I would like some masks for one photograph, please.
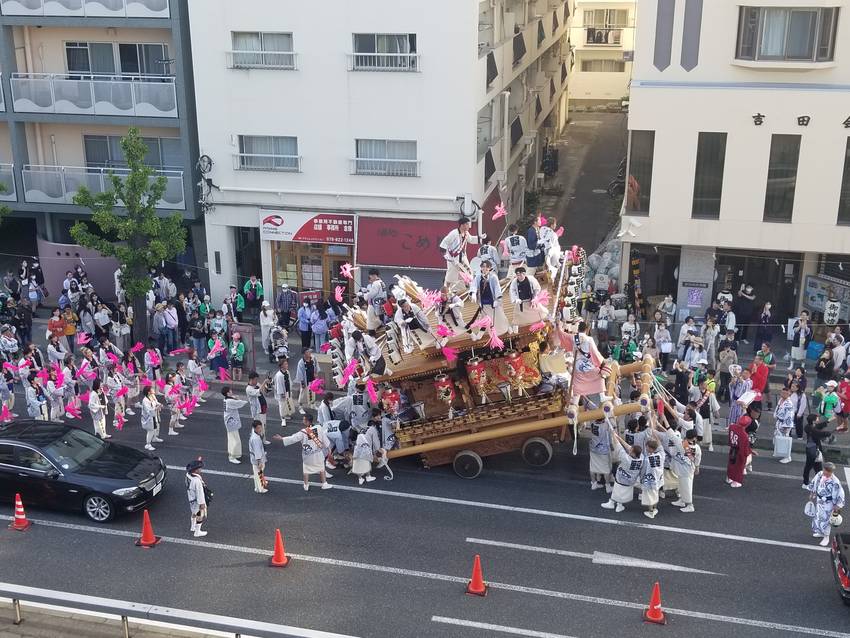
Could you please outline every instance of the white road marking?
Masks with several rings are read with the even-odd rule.
[[[682,609],[664,607],[667,614],[731,624],[832,638],[850,638],[850,633],[764,621]],[[468,577],[462,577],[402,568],[322,557],[290,553],[291,558],[300,561],[424,579],[466,585]],[[644,609],[646,604],[606,598],[497,582],[487,582],[490,589],[628,609]],[[183,538],[162,536],[161,542],[203,548],[214,549],[268,557],[274,553],[269,550]],[[37,526],[33,529],[37,532],[39,526],[67,529],[98,534],[135,538],[139,534],[129,531],[37,519],[29,519]],[[13,517],[0,514],[0,520],[12,521]]]
[[[659,562],[595,551],[591,553],[584,553],[565,550],[475,538],[465,538],[468,543],[513,549],[576,558],[591,560],[593,564],[619,566],[701,574],[710,575],[726,575],[714,572]]]
[[[409,493],[390,490],[365,488],[334,483],[334,489],[381,496],[385,496],[468,507],[542,516],[625,527],[736,541],[773,546],[824,552],[830,550],[815,544],[810,545],[799,543],[729,534],[704,530],[687,529],[678,527],[612,519],[547,510],[435,496]],[[205,474],[224,476],[245,479],[253,478],[250,474],[204,469]],[[294,479],[285,479],[266,475],[267,479],[271,482],[302,486],[304,481]],[[185,471],[185,467],[168,465],[168,469]],[[319,485],[317,482],[310,485]]]
[[[431,621],[433,622],[468,628],[478,629],[520,636],[526,636],[532,638],[572,638],[565,635],[519,628],[472,621],[440,616],[432,616]]]

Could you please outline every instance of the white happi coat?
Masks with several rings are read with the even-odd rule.
[[[301,444],[302,450],[303,474],[315,474],[324,471],[325,458],[330,449],[331,445],[329,440],[323,429],[319,428],[314,428],[316,435],[314,439],[307,435],[306,429],[301,430],[292,435],[283,438],[283,444],[286,446],[293,444]]]
[[[816,510],[811,525],[813,533],[819,534],[823,536],[830,536],[830,527],[829,519],[834,509],[845,507],[845,492],[839,480],[834,476],[826,478],[821,470],[809,485],[810,492],[815,495]]]

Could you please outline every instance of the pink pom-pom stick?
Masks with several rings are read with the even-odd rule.
[[[497,205],[491,219],[494,221],[507,215],[507,211],[504,205],[501,203]]]
[[[331,348],[332,347],[330,343],[329,342],[325,342],[320,346],[320,350],[323,354],[328,352]]]
[[[183,387],[179,384],[174,384],[168,394],[168,396],[176,396],[180,394]]]
[[[309,390],[315,394],[323,394],[324,379],[318,378],[310,382],[308,386]]]
[[[378,400],[378,395],[373,382],[370,377],[366,382],[366,389],[369,396],[370,400],[373,404],[377,404]]]
[[[144,387],[150,387],[152,384],[151,380],[146,376],[142,376],[141,379],[141,385]]]
[[[85,333],[81,332],[76,335],[76,343],[79,345],[85,345],[89,343],[92,339]]]
[[[547,225],[547,218],[541,214],[540,213],[539,218],[541,226],[543,226]]]
[[[501,240],[499,243],[502,255],[505,257],[509,257],[509,254],[505,240]]]
[[[541,289],[534,298],[532,302],[532,306],[537,307],[547,307],[550,301],[550,295],[549,291],[545,289]]]
[[[136,353],[141,351],[144,349],[144,345],[140,342],[137,342],[132,346],[130,350],[132,353]]]
[[[219,376],[220,380],[229,380],[230,376],[226,368],[219,368]]]
[[[120,398],[127,395],[130,389],[126,386],[122,386],[116,391],[115,396],[116,398]]]
[[[217,353],[222,351],[225,349],[220,339],[216,337],[213,347],[210,351],[208,355],[209,358],[214,358]]]
[[[166,384],[164,379],[161,378],[156,380],[156,384],[157,388],[161,391],[163,391]]]
[[[123,415],[119,412],[115,414],[115,426],[116,430],[121,431],[123,428],[126,421]]]
[[[37,377],[42,380],[42,381],[45,385],[49,379],[49,371],[46,369],[41,369],[36,373],[36,377]]]
[[[422,309],[426,311],[435,306],[440,302],[441,298],[441,293],[438,291],[425,290],[420,300],[421,305]]]
[[[81,412],[79,407],[72,404],[66,405],[65,412],[66,416],[76,419],[81,419]]]
[[[491,318],[487,316],[483,316],[472,323],[470,326],[471,329],[477,329],[486,330],[492,326],[492,322]]]
[[[11,413],[7,405],[4,404],[0,413],[0,422],[6,422],[11,421],[12,418]]]
[[[134,375],[136,372],[134,364],[132,362],[128,362],[126,367],[129,374]]]
[[[458,349],[451,347],[447,346],[440,349],[447,362],[452,362],[457,360],[458,356]]]
[[[351,263],[346,263],[340,266],[340,272],[341,276],[349,279],[353,279],[353,267]]]
[[[18,372],[20,368],[17,366],[13,364],[8,362],[4,362],[3,364],[3,368],[4,370],[8,370],[12,372]]]
[[[562,237],[565,231],[564,227],[562,226],[556,230],[556,236],[560,238],[561,237]]]
[[[342,286],[336,286],[335,289],[335,299],[338,303],[342,303],[343,301],[343,294],[345,290],[346,289]]]
[[[472,276],[466,272],[460,271],[459,273],[461,277],[465,284],[469,285],[472,281]]]
[[[154,351],[150,351],[147,356],[152,366],[156,366],[160,365],[161,361],[159,355]]]
[[[171,351],[169,353],[170,356],[174,356],[188,352],[188,348],[184,347],[180,348],[178,348]]]
[[[437,336],[443,338],[447,338],[455,336],[454,330],[443,324],[441,324],[437,327],[436,332]]]
[[[205,380],[202,378],[198,380],[198,387],[199,391],[204,392],[208,390],[208,385]]]
[[[352,359],[347,365],[343,371],[342,378],[342,386],[346,386],[352,376],[356,372],[358,365],[358,360]]]
[[[495,350],[504,350],[504,342],[502,341],[494,330],[491,330],[490,335],[490,339],[488,343],[488,348]]]
[[[82,403],[87,403],[90,397],[90,391],[86,391],[80,395],[79,398]]]
[[[536,332],[542,330],[546,327],[546,323],[542,321],[541,321],[533,324],[532,324],[530,328],[531,332]]]

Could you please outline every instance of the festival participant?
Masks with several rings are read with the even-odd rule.
[[[516,335],[519,326],[530,325],[541,321],[547,317],[547,309],[541,306],[535,307],[533,301],[542,288],[535,277],[526,274],[526,268],[521,266],[515,269],[515,277],[510,285],[509,292],[511,300],[514,304],[512,332]]]
[[[288,358],[282,358],[278,364],[278,370],[275,374],[273,379],[274,387],[274,394],[278,404],[279,415],[281,419],[281,427],[286,427],[288,417],[293,413],[294,409],[292,398],[290,374],[288,368]]]
[[[485,260],[490,261],[493,265],[494,269],[498,274],[499,266],[501,260],[497,249],[492,242],[492,238],[482,232],[479,236],[481,244],[478,250],[477,255],[479,259],[479,263]]]
[[[141,426],[146,434],[146,440],[145,449],[149,451],[156,451],[152,444],[164,442],[159,436],[160,415],[161,405],[156,398],[155,389],[152,385],[146,386],[143,390],[143,397],[141,403]]]
[[[203,403],[207,401],[204,397],[204,392],[200,387],[200,382],[204,380],[204,374],[202,364],[197,350],[193,348],[189,348],[187,355],[187,368],[186,377],[187,383],[191,389],[191,394],[196,397],[199,403]]]
[[[411,354],[415,348],[424,349],[433,343],[434,339],[431,333],[430,324],[425,314],[416,304],[412,304],[407,297],[400,300],[394,318],[395,323],[399,326],[404,354]]]
[[[664,462],[665,452],[653,428],[645,442],[643,472],[641,479],[641,504],[647,508],[643,515],[651,519],[655,518],[658,511],[657,507],[659,499],[659,494],[664,485]],[[628,436],[624,439],[628,442]]]
[[[237,464],[241,463],[242,449],[242,445],[239,431],[241,428],[241,420],[238,410],[248,404],[246,401],[233,398],[232,388],[226,385],[221,391],[224,401],[224,421],[227,434],[227,446],[228,460],[230,463]]]
[[[323,429],[332,446],[332,453],[326,462],[326,467],[333,470],[336,466],[332,458],[337,457],[344,457],[349,448],[349,432],[350,424],[347,420],[341,419],[333,407],[335,399],[333,394],[329,392],[323,396],[317,412],[317,422]]]
[[[107,390],[106,395],[112,399],[114,409],[113,426],[116,430],[120,430],[124,421],[120,420],[124,417],[126,409],[125,396],[117,396],[120,389],[125,386],[125,382],[122,376],[117,370],[115,365],[111,365],[107,370],[105,383]]]
[[[165,404],[169,410],[168,435],[173,436],[180,435],[176,431],[180,414],[179,410],[176,405],[179,399],[179,394],[175,391],[176,383],[176,375],[173,373],[167,373],[164,380],[163,392]]]
[[[106,421],[108,404],[105,394],[101,386],[101,382],[99,378],[94,378],[91,389],[89,393],[88,406],[92,418],[95,434],[103,439],[107,439],[112,437],[106,431]]]
[[[245,390],[247,396],[252,418],[254,422],[259,422],[262,426],[261,434],[263,438],[263,444],[268,445],[271,443],[266,437],[267,402],[264,395],[270,390],[271,379],[267,378],[260,385],[259,378],[259,374],[255,371],[249,372],[249,380]]]
[[[161,377],[162,354],[160,350],[157,346],[156,339],[152,337],[148,340],[148,345],[144,355],[144,365],[145,373],[149,380],[154,381]]]
[[[606,509],[614,509],[618,513],[624,511],[625,505],[633,500],[635,489],[640,479],[644,461],[643,450],[638,446],[629,446],[616,432],[613,425],[608,426],[613,443],[613,453],[618,462],[618,466],[614,478],[613,490],[608,501],[600,506]]]
[[[745,469],[748,459],[753,452],[751,448],[747,428],[753,424],[753,418],[747,413],[729,426],[729,457],[727,467],[726,483],[735,488],[742,487],[745,473]]]
[[[360,432],[356,437],[353,452],[353,462],[351,472],[358,477],[358,484],[362,485],[366,482],[371,482],[376,479],[371,474],[373,460],[376,452],[369,437],[366,432]]]
[[[489,261],[482,261],[481,266],[481,272],[474,278],[470,293],[471,300],[478,304],[478,309],[470,322],[465,326],[469,328],[478,318],[487,317],[491,320],[492,330],[495,334],[503,334],[509,330],[509,325],[502,307],[502,291],[498,277],[492,270],[492,266]]]
[[[323,430],[314,426],[312,416],[304,415],[302,421],[304,427],[292,435],[285,437],[278,435],[274,435],[273,439],[282,441],[284,446],[295,444],[301,444],[302,452],[303,487],[304,491],[309,491],[309,478],[311,474],[319,474],[322,485],[321,489],[325,490],[334,487],[326,481],[330,476],[325,469],[325,459],[330,450],[330,442]]]
[[[736,422],[745,412],[747,405],[741,399],[744,395],[752,390],[752,382],[750,378],[750,371],[746,368],[742,369],[740,365],[730,365],[729,369],[732,379],[729,385],[729,389],[730,408],[728,416],[728,421],[730,424]]]
[[[365,382],[358,380],[354,386],[353,392],[350,394],[335,400],[331,405],[335,413],[340,415],[343,419],[348,421],[356,432],[366,431],[371,412],[370,400],[366,390]]]
[[[528,248],[526,266],[530,275],[535,274],[536,270],[543,266],[545,256],[539,243],[540,231],[542,219],[538,214],[533,217],[532,222],[526,232],[526,241]]]
[[[190,520],[190,531],[194,537],[203,537],[207,535],[207,532],[201,529],[203,523],[206,522],[208,514],[208,505],[206,495],[206,487],[200,472],[204,465],[200,458],[190,462],[186,467],[186,483],[187,493],[191,515]]]
[[[541,226],[538,232],[539,236],[538,245],[543,256],[543,266],[548,270],[550,281],[554,281],[557,272],[560,265],[560,260],[562,253],[560,247],[556,229],[558,223],[557,219],[554,215],[548,219],[547,225]]]
[[[600,420],[586,425],[591,433],[589,447],[591,486],[591,491],[604,487],[609,494],[612,492],[612,479],[611,475],[612,465],[611,455],[613,444],[610,429]]]
[[[777,437],[790,437],[791,433],[795,428],[795,417],[796,409],[794,402],[791,398],[791,392],[790,388],[784,387],[780,391],[780,396],[774,411],[775,427],[774,440]],[[790,463],[792,459],[791,456],[791,446],[789,445],[785,456],[779,460],[780,463]]]
[[[321,370],[318,360],[314,358],[312,349],[306,348],[303,352],[302,357],[298,362],[296,370],[295,380],[300,386],[297,402],[299,407],[298,410],[301,415],[305,414],[305,406],[311,409],[315,409],[315,394],[309,389],[309,385],[317,378]]]
[[[446,286],[443,286],[440,293],[440,297],[437,303],[437,310],[439,321],[456,332],[464,330],[463,317],[462,319],[463,302],[458,295],[454,293],[452,289]]]
[[[693,486],[695,474],[699,472],[702,454],[697,439],[696,429],[690,429],[685,434],[685,438],[677,437],[675,444],[675,454],[671,462],[678,480],[678,500],[671,504],[679,508],[684,513],[694,513],[693,498]]]
[[[526,265],[526,261],[528,254],[528,247],[526,239],[518,233],[518,226],[512,223],[508,228],[509,234],[505,240],[505,246],[509,256],[510,263],[507,275],[509,278],[514,275],[516,268]]]
[[[383,306],[387,300],[387,287],[381,278],[379,269],[371,268],[368,273],[368,278],[369,282],[366,288],[365,299],[367,303],[367,330],[374,335],[375,331],[384,325],[384,313]]]
[[[46,384],[45,393],[48,401],[49,409],[49,419],[52,421],[62,422],[65,411],[63,397],[64,399],[65,390],[64,381],[62,384],[58,383],[57,367],[52,366],[49,370],[48,380]]]
[[[254,482],[254,491],[258,493],[268,493],[267,484],[264,474],[267,458],[265,448],[265,444],[270,443],[263,440],[265,428],[262,421],[256,419],[252,421],[252,432],[250,436],[248,445],[250,462],[252,466],[252,471]]]
[[[604,394],[605,390],[604,381],[602,374],[604,360],[590,334],[590,324],[581,320],[578,325],[577,334],[571,339],[566,340],[565,344],[568,349],[572,350],[574,358],[574,366],[572,392],[572,402],[577,405],[579,397]]]
[[[467,244],[479,244],[479,238],[470,234],[470,220],[462,216],[457,223],[457,228],[452,230],[444,237],[439,246],[446,261],[447,269],[443,285],[452,287],[456,290],[461,290],[467,287],[461,275],[471,276],[471,271],[466,250]]]
[[[48,421],[48,413],[47,398],[41,385],[41,379],[37,376],[35,372],[29,372],[25,394],[27,407],[27,412],[30,417],[36,420]]]
[[[811,500],[815,503],[815,511],[811,525],[813,533],[813,537],[822,539],[818,544],[825,547],[830,544],[830,534],[831,530],[830,517],[834,514],[838,514],[845,505],[845,494],[844,489],[839,480],[834,477],[835,464],[829,462],[825,462],[822,469],[814,478],[809,487]]]
[[[369,363],[363,367],[369,369],[369,374],[380,376],[388,373],[385,359],[380,348],[377,344],[376,340],[371,335],[365,334],[358,330],[354,330],[345,341],[345,354],[346,360],[356,359],[363,364]]]

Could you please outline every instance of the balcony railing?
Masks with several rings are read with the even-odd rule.
[[[12,16],[52,16],[95,17],[170,18],[169,0],[0,0],[0,11],[3,15]]]
[[[239,50],[227,51],[228,64],[228,68],[241,69],[297,70],[297,54],[294,52],[249,51]]]
[[[419,54],[415,53],[352,53],[348,54],[349,64],[349,70],[354,71],[374,71],[397,72],[417,72],[421,70],[420,65]]]
[[[25,201],[31,203],[64,204],[74,204],[73,199],[81,186],[85,186],[94,194],[106,192],[111,189],[110,172],[119,176],[127,175],[129,170],[121,168],[74,167],[67,166],[25,165],[22,171],[23,182],[25,189]],[[151,177],[151,182],[160,176],[165,176],[167,181],[166,189],[161,200],[156,203],[157,208],[180,210],[185,209],[185,201],[182,171],[164,170],[158,171]]]
[[[120,115],[173,118],[178,116],[175,78],[167,76],[94,75],[31,73],[14,73],[11,79],[12,95],[15,112],[111,115]]]
[[[355,158],[351,160],[352,165],[351,170],[352,174],[359,175],[411,177],[420,177],[420,160],[398,159],[375,159]]]
[[[0,164],[0,201],[16,201],[17,199],[13,174],[13,164]]]
[[[293,155],[257,154],[236,153],[233,157],[234,159],[234,170],[247,171],[295,172],[301,172],[301,157]]]
[[[622,28],[604,28],[588,27],[586,30],[586,44],[590,46],[620,46],[622,42]]]

